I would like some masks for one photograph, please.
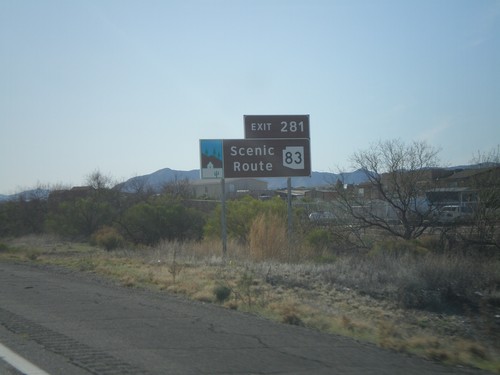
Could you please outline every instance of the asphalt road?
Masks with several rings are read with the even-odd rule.
[[[76,375],[99,374],[107,375],[174,374],[364,374],[419,374],[485,374],[477,370],[445,366],[414,357],[381,349],[372,345],[337,336],[324,334],[301,327],[279,324],[251,315],[209,304],[194,302],[168,294],[120,287],[96,277],[55,268],[0,263],[0,342],[51,375]]]

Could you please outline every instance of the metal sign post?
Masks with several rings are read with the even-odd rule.
[[[291,183],[291,179],[289,176],[287,179],[287,222],[288,220],[287,234],[289,246],[289,261],[291,258],[291,246],[293,242],[292,239],[293,227],[292,202]]]
[[[226,213],[226,203],[225,184],[225,180],[223,177],[221,180],[221,216],[222,238],[222,256],[224,263],[227,259],[227,236]]]

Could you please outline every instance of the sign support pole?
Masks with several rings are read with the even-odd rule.
[[[222,256],[224,263],[227,259],[227,237],[226,214],[226,202],[225,183],[225,179],[223,178],[219,181],[221,181],[221,217],[222,239]]]
[[[292,239],[293,224],[292,221],[292,203],[291,182],[291,177],[287,177],[287,204],[288,228],[287,232],[288,236],[289,252],[289,258],[291,258],[291,247],[293,242]]]

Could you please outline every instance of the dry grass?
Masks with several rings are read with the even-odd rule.
[[[253,222],[250,228],[249,239],[249,253],[251,258],[257,261],[272,260],[286,260],[288,256],[288,243],[286,233],[286,226],[284,221],[276,214],[261,214]]]
[[[0,254],[0,260],[14,259],[55,264],[83,271],[90,271],[107,276],[128,287],[146,287],[184,295],[203,302],[221,303],[228,308],[254,312],[283,323],[304,326],[327,332],[345,335],[372,342],[392,350],[407,352],[447,363],[474,366],[500,373],[500,327],[498,305],[489,303],[499,296],[500,277],[498,263],[447,255],[425,254],[389,254],[383,251],[368,255],[338,255],[334,263],[322,264],[311,262],[290,263],[282,261],[283,251],[253,249],[230,242],[228,246],[229,261],[222,260],[220,242],[183,243],[177,242],[164,242],[153,248],[125,249],[108,252],[87,245],[67,243],[53,239],[31,237],[24,240],[6,241]],[[267,219],[260,218],[255,223],[256,236],[275,238],[279,245],[281,240],[277,232],[263,234],[261,230]],[[215,291],[220,285],[230,290],[229,299],[218,301]],[[171,269],[174,261],[180,268],[174,279]],[[305,249],[295,248],[293,254],[299,253]],[[272,253],[272,261],[265,258]]]

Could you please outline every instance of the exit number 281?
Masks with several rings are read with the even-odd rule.
[[[279,124],[281,124],[281,131],[282,133],[286,133],[290,132],[291,133],[300,132],[304,132],[304,125],[303,121],[298,122],[294,121],[283,121]]]

